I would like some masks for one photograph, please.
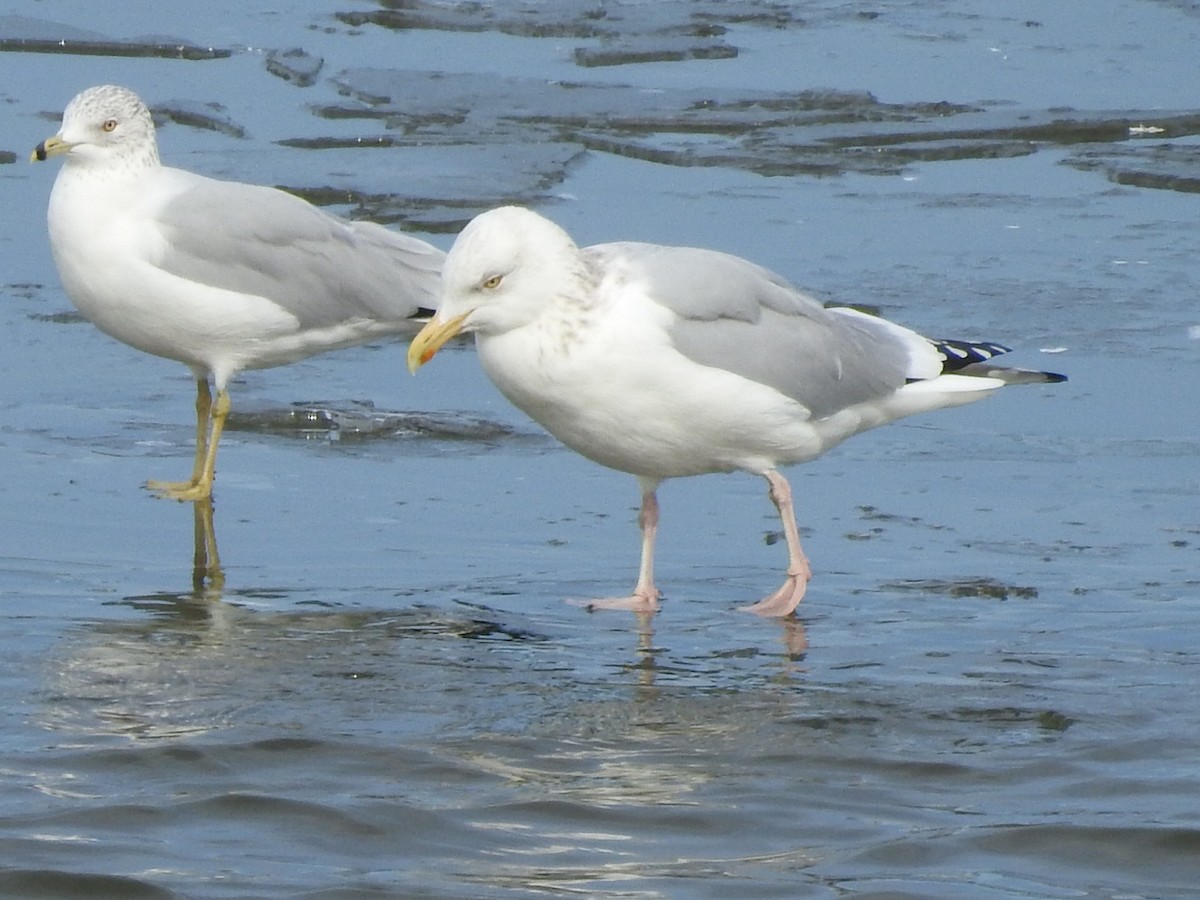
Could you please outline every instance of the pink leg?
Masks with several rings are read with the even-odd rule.
[[[590,611],[602,609],[630,610],[641,613],[654,613],[659,607],[658,601],[660,594],[653,582],[653,559],[656,534],[659,517],[659,508],[655,492],[658,482],[642,482],[642,503],[639,515],[639,524],[642,534],[642,551],[638,582],[631,596],[616,598],[605,598],[579,603]]]
[[[780,515],[789,552],[789,562],[786,579],[781,587],[772,594],[749,606],[742,608],[762,616],[780,617],[792,614],[803,598],[811,573],[811,567],[801,547],[791,496],[790,486],[784,477],[772,469],[764,474],[770,486],[769,495]]]

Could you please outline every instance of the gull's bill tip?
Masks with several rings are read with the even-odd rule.
[[[436,317],[428,322],[413,338],[407,354],[407,365],[410,372],[414,374],[420,367],[429,362],[442,346],[454,337],[461,333],[466,319],[469,313],[465,313],[446,321],[440,321]]]
[[[60,155],[69,151],[70,145],[65,141],[56,135],[45,140],[39,143],[30,154],[30,161],[35,162],[46,161],[49,157]]]

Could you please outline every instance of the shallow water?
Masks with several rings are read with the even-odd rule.
[[[168,4],[123,3],[120,18],[99,22],[64,0],[1,9],[0,322],[8,339],[0,356],[0,895],[16,897],[985,897],[1193,897],[1200,875],[1195,634],[1200,623],[1200,492],[1197,184],[1200,180],[1194,55],[1200,16],[1185,2],[874,4],[653,3],[454,6],[405,4],[414,21],[364,2],[247,11],[241,4],[203,4],[183,25]],[[190,465],[191,382],[186,370],[117,345],[71,315],[48,255],[43,212],[55,169],[23,163],[77,89],[107,80],[130,85],[157,109],[167,161],[225,177],[285,185],[348,213],[405,225],[442,245],[475,212],[507,200],[541,207],[585,242],[623,238],[714,246],[752,257],[831,299],[865,303],[928,333],[996,339],[1017,347],[1012,362],[1068,372],[1071,380],[870,432],[791,474],[815,577],[796,623],[759,622],[734,608],[772,588],[784,559],[762,483],[742,475],[667,483],[657,573],[668,597],[655,621],[587,613],[562,601],[626,589],[636,570],[635,483],[563,451],[499,399],[464,346],[409,378],[397,344],[341,352],[239,380],[210,524],[191,506],[152,500],[139,485]]]

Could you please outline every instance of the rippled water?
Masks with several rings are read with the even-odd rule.
[[[1200,618],[1200,316],[1195,306],[1200,113],[1194,95],[1199,18],[1191,4],[1144,0],[1011,4],[905,2],[530,4],[203,4],[183,21],[172,4],[126,3],[112,20],[62,0],[0,7],[0,180],[6,197],[0,221],[0,686],[0,894],[9,897],[675,897],[1186,898],[1200,879],[1197,665]],[[463,346],[410,379],[397,344],[351,350],[241,379],[212,512],[150,498],[139,485],[190,465],[191,382],[186,370],[117,345],[71,314],[45,246],[44,212],[54,168],[23,163],[77,89],[109,80],[130,85],[156,107],[167,161],[225,177],[285,185],[343,212],[406,226],[443,245],[477,211],[510,200],[541,207],[586,242],[622,238],[714,246],[752,257],[827,297],[869,304],[928,333],[997,339],[1017,347],[1013,363],[1066,371],[1072,379],[865,434],[791,475],[816,575],[796,623],[761,622],[734,609],[773,587],[784,557],[760,479],[728,475],[666,484],[658,572],[667,600],[655,621],[587,613],[562,601],[627,588],[636,570],[635,483],[565,452],[500,400]]]

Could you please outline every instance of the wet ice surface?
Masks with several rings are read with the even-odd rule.
[[[1,735],[0,892],[7,896],[635,896],[1192,897],[1197,879],[1195,639],[1200,594],[1196,286],[1196,16],[1185,3],[881,4],[630,3],[596,4],[305,4],[302,12],[205,3],[183,25],[167,5],[132,3],[106,22],[48,0],[18,22],[0,10],[3,187],[0,438]],[[666,484],[658,575],[668,597],[652,628],[562,603],[628,589],[636,568],[635,483],[562,451],[497,396],[462,345],[410,379],[397,343],[348,351],[241,378],[219,468],[211,541],[191,506],[151,500],[140,482],[180,476],[190,464],[192,382],[184,369],[117,345],[74,316],[50,263],[42,221],[53,169],[22,162],[78,88],[104,81],[127,83],[154,105],[167,161],[212,174],[287,186],[342,212],[410,226],[444,246],[464,220],[498,201],[535,204],[587,242],[627,238],[722,247],[768,265],[830,299],[865,303],[930,334],[1003,340],[1015,363],[1065,371],[1072,379],[869,432],[791,475],[816,576],[796,624],[762,623],[734,609],[775,586],[784,557],[760,480],[735,474]],[[85,33],[119,48],[69,47]],[[214,52],[170,57],[167,45]]]

